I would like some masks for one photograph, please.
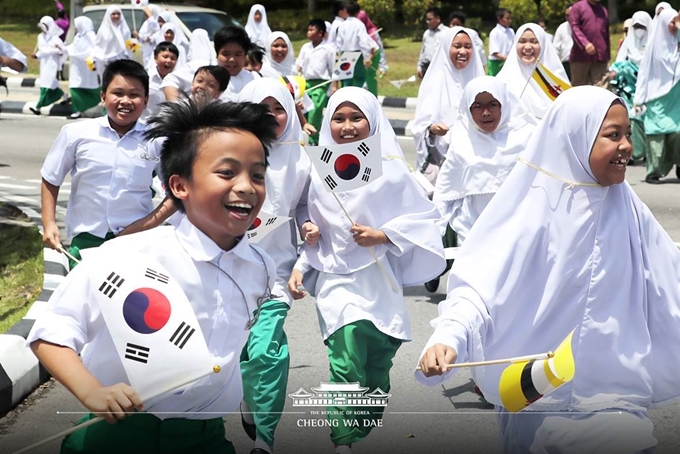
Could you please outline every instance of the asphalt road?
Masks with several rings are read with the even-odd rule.
[[[422,286],[406,289],[405,294],[413,328],[413,341],[402,346],[395,359],[391,375],[392,390],[384,419],[384,427],[375,429],[366,440],[354,446],[354,453],[389,453],[396,454],[419,452],[442,453],[487,453],[496,451],[496,426],[494,413],[473,391],[473,385],[468,371],[462,371],[442,386],[428,388],[420,385],[413,379],[413,368],[430,333],[429,321],[436,316],[437,303],[445,297],[443,282],[438,293],[428,294]],[[51,383],[36,392],[15,411],[0,420],[0,453],[10,452],[66,429],[82,415],[83,407],[60,385]],[[59,129],[66,121],[61,119],[3,115],[0,121],[0,176],[15,179],[38,179],[41,163]],[[327,379],[327,360],[312,299],[307,298],[296,303],[290,311],[286,326],[291,354],[291,364],[288,392],[293,393],[301,387],[308,391]],[[324,416],[312,414],[310,408],[294,407],[289,398],[277,434],[277,452],[282,453],[306,453],[333,452],[332,444],[328,439],[329,428],[310,426],[324,420]],[[642,183],[645,170],[641,167],[631,167],[628,172],[628,180],[676,242],[680,240],[680,200],[678,196],[678,181],[671,177],[666,184],[653,186]],[[660,441],[658,452],[675,452],[680,445],[677,428],[680,423],[680,406],[674,405],[650,412],[656,427],[656,436]],[[235,414],[226,417],[227,437],[235,443],[238,452],[249,452],[252,446],[240,427],[240,417]],[[411,138],[400,140],[408,161],[414,162],[414,151]],[[34,452],[52,453],[58,450],[58,440]],[[4,181],[0,178],[0,193]]]

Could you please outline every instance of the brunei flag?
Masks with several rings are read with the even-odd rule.
[[[571,87],[570,84],[562,80],[551,72],[538,60],[536,67],[533,72],[531,77],[534,81],[549,98],[553,101],[563,92]]]
[[[514,363],[507,367],[502,373],[499,384],[499,394],[504,407],[511,412],[519,411],[573,379],[575,372],[575,365],[571,346],[573,330],[561,343],[551,358],[547,359]]]

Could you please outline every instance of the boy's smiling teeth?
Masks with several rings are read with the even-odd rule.
[[[132,112],[132,109],[128,108],[119,108],[118,111],[122,113],[128,113]]]
[[[250,213],[253,207],[250,204],[242,202],[233,202],[235,203],[231,203],[225,204],[225,207],[230,210],[234,210],[246,213]]]

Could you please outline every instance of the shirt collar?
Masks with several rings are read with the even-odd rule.
[[[96,119],[100,126],[101,127],[109,130],[118,136],[118,133],[112,128],[110,124],[108,115],[106,114]],[[130,131],[127,132],[123,137],[137,133],[143,133],[146,129],[146,124],[140,120],[138,120]]]
[[[241,259],[255,263],[261,263],[262,261],[253,251],[245,235],[238,238],[235,246],[230,251],[225,251],[219,247],[216,243],[194,225],[193,225],[185,214],[176,230],[176,234],[179,242],[192,259],[199,261],[212,261],[219,258],[224,254],[235,254]]]

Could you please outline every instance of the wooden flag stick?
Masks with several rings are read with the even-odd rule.
[[[554,353],[550,350],[549,352],[541,354],[515,357],[495,360],[475,362],[470,362],[454,364],[449,364],[444,366],[445,369],[461,368],[468,367],[474,367],[492,365],[510,363],[514,363],[527,362],[535,360],[542,360],[554,357]],[[416,370],[422,370],[422,367],[417,367]]]
[[[399,291],[397,287],[386,271],[376,255],[372,247],[367,247],[370,253],[377,264],[379,268],[389,282],[390,286],[395,293]],[[335,192],[331,191],[336,200],[352,225],[356,224],[355,223],[340,200]]]
[[[373,35],[382,31],[383,29],[382,27],[378,29],[369,34],[369,36]]]
[[[308,92],[317,88],[319,88],[335,81],[332,79],[330,80],[326,81],[312,87],[305,89],[307,90],[304,90]]]
[[[67,256],[70,259],[78,264],[80,263],[80,260],[79,260],[72,255],[62,247],[59,247],[58,252],[60,252]]]
[[[21,454],[59,438],[64,437],[79,430],[103,421],[103,417],[99,416],[83,423],[65,430],[59,433],[44,439],[31,445],[14,452],[13,454]],[[174,386],[170,389],[161,391],[145,399],[148,401],[168,392],[175,390],[202,378],[203,377],[193,378],[181,384]],[[210,372],[219,373],[221,369],[217,364]],[[133,416],[137,413],[132,413],[127,415],[127,417]],[[209,375],[210,371],[204,375]]]

